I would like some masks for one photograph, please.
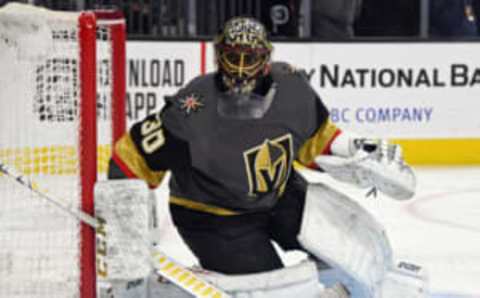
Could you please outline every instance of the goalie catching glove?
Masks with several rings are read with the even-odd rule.
[[[415,175],[411,167],[406,164],[403,159],[401,147],[399,145],[388,143],[386,140],[357,138],[342,132],[334,141],[331,146],[332,155],[321,155],[315,158],[315,164],[334,178],[340,181],[350,183],[362,188],[372,188],[381,192],[395,199],[401,200],[410,199],[415,194],[416,180]]]

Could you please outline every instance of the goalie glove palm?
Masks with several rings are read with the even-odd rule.
[[[412,198],[415,192],[416,182],[415,175],[411,167],[404,163],[400,146],[394,144],[390,144],[383,140],[366,140],[364,139],[355,141],[355,146],[358,148],[352,157],[343,157],[328,155],[324,155],[318,156],[315,160],[316,164],[337,180],[355,185],[362,188],[373,187],[392,198],[402,200]]]

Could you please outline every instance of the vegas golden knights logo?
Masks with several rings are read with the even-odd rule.
[[[244,158],[249,184],[249,196],[256,197],[275,190],[281,194],[284,190],[293,159],[293,149],[292,136],[288,134],[271,140],[267,139],[260,145],[250,149],[244,152]]]

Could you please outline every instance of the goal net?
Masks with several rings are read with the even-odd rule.
[[[76,208],[93,214],[93,187],[100,174],[105,173],[110,155],[110,144],[125,131],[124,101],[125,97],[125,23],[120,14],[111,11],[71,13],[57,12],[21,4],[9,4],[0,9],[0,162],[13,167],[36,183],[36,187],[50,196],[64,200]],[[94,231],[58,209],[6,176],[0,174],[0,298],[96,297],[95,269],[95,240]]]

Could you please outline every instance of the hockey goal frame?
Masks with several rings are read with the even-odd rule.
[[[111,106],[112,128],[112,146],[126,130],[126,115],[125,111],[126,89],[125,81],[126,47],[126,24],[122,13],[118,11],[103,10],[103,11],[84,12],[80,14],[79,21],[80,59],[80,79],[82,83],[80,93],[80,131],[79,140],[81,187],[81,206],[83,212],[94,215],[94,186],[98,178],[97,151],[97,78],[96,27],[103,22],[108,24],[111,38],[112,82]],[[95,298],[97,290],[96,276],[95,235],[94,229],[85,223],[81,223],[80,232],[80,294],[80,298]]]
[[[17,170],[22,177],[35,183],[35,187],[53,197],[57,197],[74,209],[94,216],[94,188],[96,181],[104,179],[111,147],[126,132],[126,23],[122,12],[115,10],[98,10],[74,12],[62,12],[20,3],[8,3],[0,8],[0,61],[2,65],[0,100],[0,164]],[[0,193],[5,210],[0,219],[6,221],[0,237],[0,297],[68,297],[93,298],[97,296],[96,240],[95,229],[68,216],[59,214],[55,207],[28,189],[5,179],[8,173],[0,173]]]

